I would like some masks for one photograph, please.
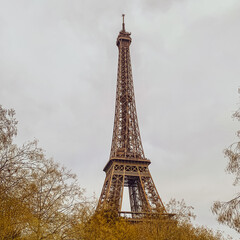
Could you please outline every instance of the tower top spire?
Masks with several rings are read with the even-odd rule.
[[[126,31],[125,28],[125,21],[124,23],[125,14],[122,14],[122,28],[120,32],[119,33],[116,44],[117,44],[118,47],[120,42],[120,41],[127,42],[128,42],[128,47],[131,43],[131,36],[130,38],[131,33]]]
[[[123,21],[122,24],[122,31],[125,32],[125,25],[124,20],[125,14],[122,14]]]

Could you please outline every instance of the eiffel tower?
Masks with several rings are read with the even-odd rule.
[[[134,219],[141,218],[148,214],[160,213],[164,215],[168,215],[155,186],[148,167],[151,163],[150,160],[145,157],[140,135],[135,102],[133,82],[130,57],[130,45],[132,40],[130,36],[132,34],[125,30],[124,15],[123,13],[123,18],[122,29],[119,33],[116,43],[119,51],[118,64],[117,86],[116,95],[115,116],[112,141],[110,158],[103,170],[106,172],[106,176],[98,203],[97,210],[98,211],[102,209],[110,208],[116,211],[121,215]],[[124,187],[128,187],[131,212],[121,212],[122,207]]]

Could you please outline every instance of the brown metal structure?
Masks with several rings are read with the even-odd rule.
[[[120,213],[127,214],[129,218],[137,219],[142,217],[146,214],[153,214],[158,213],[167,214],[163,204],[155,186],[148,167],[151,162],[145,157],[141,140],[137,117],[134,93],[130,56],[130,47],[131,41],[130,33],[125,31],[124,14],[123,17],[122,29],[119,34],[116,43],[119,49],[117,87],[116,94],[115,116],[111,149],[110,158],[104,169],[106,176],[97,208],[97,210],[104,208],[112,208]],[[131,212],[121,212],[122,206],[124,187],[128,187]]]

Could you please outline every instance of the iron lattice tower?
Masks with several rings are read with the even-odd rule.
[[[137,117],[134,93],[134,91],[130,55],[131,33],[125,31],[124,14],[123,17],[122,29],[119,34],[116,42],[119,51],[117,85],[116,95],[115,116],[112,141],[110,158],[104,169],[106,176],[103,186],[100,198],[98,203],[97,210],[104,208],[111,208],[121,213],[129,214],[131,218],[141,218],[144,214],[161,212],[162,214],[166,214],[166,211],[155,186],[148,167],[151,162],[145,157],[141,140]],[[128,187],[131,212],[121,212],[123,197],[123,193],[124,187]]]

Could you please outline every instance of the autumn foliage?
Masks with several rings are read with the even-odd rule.
[[[162,219],[160,215],[159,218],[149,219],[147,218],[135,223],[130,222],[125,219],[119,217],[107,211],[93,215],[88,222],[79,224],[79,234],[72,239],[97,239],[102,240],[106,239],[111,240],[120,240],[124,239],[135,240],[174,240],[178,239],[183,240],[219,240],[223,238],[220,232],[215,234],[210,230],[205,227],[194,227],[190,222],[186,221],[178,221],[176,220]]]

